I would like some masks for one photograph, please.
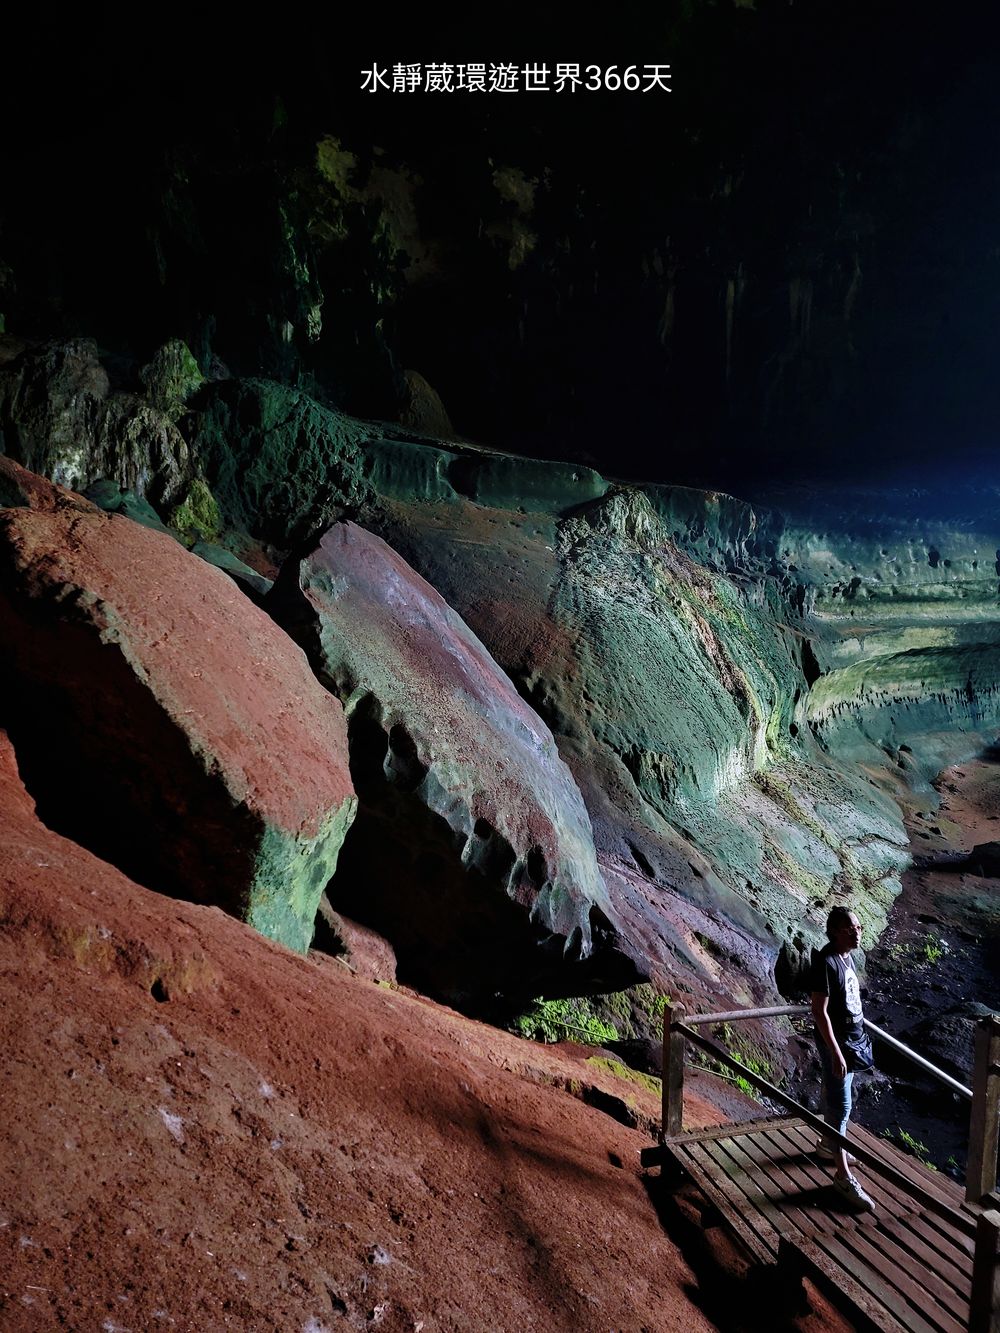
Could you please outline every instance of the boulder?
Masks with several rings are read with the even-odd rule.
[[[199,541],[191,547],[192,553],[224,572],[253,600],[259,603],[270,590],[274,582],[258,572],[238,558],[235,554],[226,548],[212,543]]]
[[[384,937],[335,911],[325,892],[320,901],[317,915],[314,948],[320,949],[339,959],[357,975],[374,982],[392,985],[396,983],[396,958],[392,946]]]
[[[904,1031],[901,1035],[903,1041],[933,1063],[964,1083],[971,1084],[972,1080],[975,1034],[979,1021],[994,1012],[991,1008],[976,1001],[966,1001],[962,1005],[933,1013]],[[906,1061],[905,1073],[914,1074],[914,1066]]]
[[[348,769],[344,710],[315,680],[301,651],[218,570],[190,554],[171,538],[24,478],[20,485],[38,507],[0,509],[0,711],[43,819],[148,887],[225,908],[273,938],[300,949],[309,946],[319,897],[331,876],[356,804]]]
[[[1000,842],[992,841],[975,845],[969,854],[966,862],[969,873],[982,877],[1000,877]]]
[[[184,342],[175,339],[167,342],[157,350],[150,362],[140,370],[140,378],[145,388],[147,399],[172,420],[176,420],[186,410],[187,400],[193,396],[204,382],[198,363]]]
[[[151,505],[144,499],[133,492],[122,489],[117,483],[101,478],[87,487],[84,493],[85,498],[105,512],[121,514],[147,527],[171,536],[175,536],[162,521]]]
[[[380,433],[376,428],[317,403],[300,390],[253,378],[207,385],[200,403],[193,451],[225,523],[285,548],[292,542],[307,540],[345,512],[352,512],[371,495],[365,455],[365,444]]]
[[[610,946],[606,891],[598,870],[590,822],[578,788],[556,748],[552,734],[458,615],[387,543],[351,523],[338,523],[298,565],[287,564],[272,593],[273,610],[304,643],[321,678],[345,703],[361,812],[350,855],[333,889],[333,906],[389,937],[397,951],[401,975],[451,998],[544,986],[545,967],[559,969],[567,960],[634,976]],[[395,858],[399,848],[407,848],[405,866]],[[595,927],[600,948],[594,959]]]
[[[27,470],[6,456],[0,454],[0,509],[20,507],[43,511],[64,511],[69,510],[89,514],[97,513],[99,506],[89,498],[78,495],[62,486],[53,484]],[[108,482],[108,486],[120,499],[121,489]]]

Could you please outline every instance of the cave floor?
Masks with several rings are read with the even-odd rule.
[[[944,770],[934,783],[941,799],[935,810],[929,800],[911,809],[907,821],[914,861],[890,914],[888,928],[867,959],[866,1013],[874,1022],[910,1044],[964,1082],[970,1081],[972,1024],[944,1017],[976,1002],[996,1009],[1000,1000],[1000,879],[969,872],[966,858],[975,845],[1000,839],[1000,764],[990,758],[979,758]],[[929,1078],[914,1075],[913,1066],[896,1060],[882,1045],[875,1057],[885,1072],[858,1080],[858,1116],[870,1130],[886,1134],[905,1145],[904,1133],[915,1141],[917,1154],[957,1178],[963,1178],[968,1130],[968,1103]]]

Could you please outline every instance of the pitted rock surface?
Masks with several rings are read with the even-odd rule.
[[[556,936],[570,956],[586,957],[592,949],[591,912],[603,923],[608,899],[597,867],[590,821],[578,789],[548,730],[476,637],[436,591],[382,540],[348,522],[335,525],[298,567],[297,577],[279,580],[275,593],[280,615],[298,627],[322,677],[345,702],[352,738],[352,763],[364,808],[364,772],[373,763],[372,803],[378,805],[386,787],[409,794],[449,830],[465,871],[482,877],[486,891],[500,886],[553,948]]]

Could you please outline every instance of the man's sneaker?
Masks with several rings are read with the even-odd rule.
[[[821,1141],[814,1150],[814,1155],[825,1162],[835,1162],[837,1155],[837,1150],[829,1145],[825,1141]],[[846,1155],[847,1165],[853,1165],[857,1163],[857,1159],[849,1151]]]
[[[855,1177],[849,1175],[844,1178],[836,1178],[833,1183],[833,1187],[842,1200],[849,1206],[851,1210],[858,1213],[869,1212],[874,1213],[876,1209],[875,1203],[863,1189]]]

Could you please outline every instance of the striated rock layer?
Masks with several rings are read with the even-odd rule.
[[[753,534],[753,512],[733,504],[725,525],[712,530],[710,509],[675,530],[713,553],[713,567],[691,558],[641,491],[624,487],[562,516],[395,502],[384,530],[470,622],[551,726],[585,796],[614,910],[667,989],[679,976],[697,990],[726,990],[742,1003],[772,986],[776,957],[792,968],[809,939],[818,939],[831,896],[850,892],[868,928],[878,932],[897,889],[907,844],[898,807],[862,774],[823,750],[795,712],[808,687],[805,674],[807,636],[799,613],[777,578],[762,574],[747,557]],[[490,577],[498,560],[510,571],[505,578]]]
[[[611,959],[612,931],[662,986],[746,1002],[792,982],[833,901],[852,900],[871,939],[882,930],[908,854],[897,797],[948,762],[989,742],[1000,724],[996,553],[1000,543],[988,497],[955,518],[919,511],[896,495],[881,510],[794,496],[773,508],[671,485],[618,486],[585,467],[523,459],[354,418],[315,403],[304,392],[253,378],[203,386],[189,424],[194,500],[161,511],[184,516],[184,533],[219,530],[196,549],[241,576],[270,571],[288,549],[347,514],[383,539],[442,596],[549,729],[584,798],[602,887],[582,894],[595,910],[579,913],[542,892],[532,914],[553,956],[587,947],[588,928]],[[416,665],[401,656],[392,673],[352,701],[352,756],[365,813],[347,846],[335,904],[392,939],[406,974],[426,980],[452,969],[453,995],[496,986],[535,897],[493,893],[543,840],[500,833],[465,794],[424,771],[452,722],[430,729],[420,757],[413,746],[433,678],[447,680],[436,642]],[[310,639],[316,662],[331,678],[367,647],[355,620],[330,664]],[[614,970],[575,973],[579,987],[609,983]],[[560,985],[540,967],[523,975],[524,987]],[[267,604],[287,615],[288,574]],[[592,851],[569,857],[593,885]],[[537,887],[552,877],[535,859],[527,878]],[[416,698],[398,686],[410,675],[423,682]],[[272,544],[259,561],[253,543]],[[395,711],[385,723],[382,695]],[[267,581],[247,585],[260,598]]]
[[[221,573],[184,551],[172,538],[100,511],[78,497],[42,488],[4,459],[5,495],[41,506],[0,509],[0,707],[44,818],[152,887],[223,907],[298,949],[309,945],[319,897],[331,876],[356,804],[348,769],[345,726],[341,706],[315,680],[300,650]]]

